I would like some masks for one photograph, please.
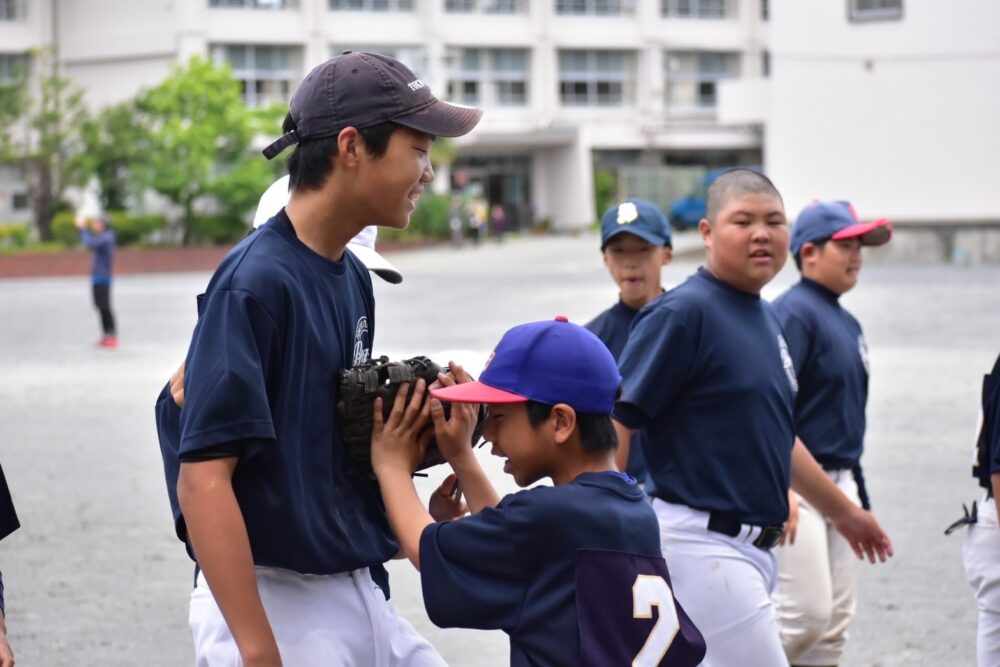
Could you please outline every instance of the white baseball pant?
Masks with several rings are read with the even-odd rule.
[[[264,608],[276,639],[283,664],[289,667],[353,667],[362,665],[376,667],[445,667],[446,663],[430,645],[405,619],[401,618],[372,580],[367,569],[327,576],[305,575],[281,569],[258,567],[256,571],[258,587]],[[242,667],[242,661],[234,639],[208,587],[203,574],[199,573],[191,599],[189,622],[194,638],[197,667]]]
[[[654,498],[653,505],[660,523],[662,549],[670,573],[675,595],[705,639],[708,648],[702,667],[780,667],[788,665],[779,637],[777,622],[771,596],[776,580],[776,566],[773,554],[752,545],[760,530],[748,527],[735,538],[707,530],[709,513]]]
[[[986,498],[978,504],[978,521],[969,527],[963,546],[963,562],[968,582],[974,589],[978,608],[977,655],[979,667],[993,667],[1000,664],[1000,530],[994,498]]]
[[[798,526],[795,544],[775,548],[778,567],[778,583],[774,596],[782,642],[790,664],[806,666],[826,666],[839,664],[848,638],[847,629],[856,612],[856,586],[860,569],[860,562],[847,541],[820,512],[800,497]],[[860,506],[856,483],[850,470],[827,471],[832,481],[854,502]]]

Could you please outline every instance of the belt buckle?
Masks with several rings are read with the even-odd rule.
[[[763,526],[760,533],[753,543],[754,546],[763,550],[769,550],[778,544],[784,532],[783,527],[779,526]]]

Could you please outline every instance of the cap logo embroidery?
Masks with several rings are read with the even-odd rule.
[[[407,84],[407,87],[412,91],[416,91],[427,87],[426,83],[419,79],[417,79]]]
[[[638,219],[639,216],[637,208],[633,202],[625,202],[618,206],[617,224],[623,225],[631,223]]]

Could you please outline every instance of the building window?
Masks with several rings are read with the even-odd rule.
[[[556,12],[560,14],[583,15],[611,16],[616,15],[630,15],[634,13],[635,4],[633,0],[556,0]]]
[[[732,18],[735,13],[732,0],[661,0],[661,14],[666,17],[687,18],[718,19]]]
[[[664,68],[666,72],[666,107],[672,111],[692,111],[714,109],[717,102],[717,83],[721,80],[739,77],[739,54],[720,52],[685,52],[677,51],[664,53]]]
[[[214,48],[216,61],[229,64],[235,77],[240,83],[244,100],[248,107],[259,107],[274,102],[287,103],[293,87],[300,77],[301,65],[301,53],[297,47],[262,45],[227,45]]]
[[[448,99],[464,104],[490,106],[525,106],[528,102],[529,63],[530,58],[528,49],[488,49],[462,48],[452,52],[448,89]]]
[[[17,83],[23,79],[27,73],[28,59],[25,54],[9,53],[0,53],[0,85],[9,85]]]
[[[848,10],[850,20],[855,21],[884,20],[898,20],[902,18],[903,12],[902,0],[848,0]]]
[[[11,202],[13,211],[23,211],[28,209],[30,204],[28,195],[24,192],[16,192],[12,194]]]
[[[24,19],[26,15],[26,5],[24,0],[0,0],[0,21],[16,21]]]
[[[297,9],[299,6],[299,0],[209,0],[209,6],[213,8],[232,8],[249,9],[274,10]]]
[[[761,10],[761,21],[769,21],[769,0],[760,0],[761,4],[760,6]]]
[[[445,0],[445,11],[449,13],[474,13],[497,14],[522,14],[527,12],[527,0]]]
[[[766,78],[770,77],[771,71],[771,58],[770,53],[767,49],[761,52],[761,73],[762,77]]]
[[[381,45],[377,46],[367,45],[360,46],[356,45],[344,46],[333,46],[330,53],[331,57],[335,56],[347,51],[375,53],[396,59],[420,77],[427,69],[426,51],[424,47],[412,46],[391,46]]]
[[[606,106],[619,107],[633,102],[636,62],[635,53],[627,51],[595,50],[564,50],[559,52],[560,98],[562,104],[568,106]]]
[[[384,12],[393,11],[408,12],[413,11],[414,7],[413,0],[329,0],[329,9],[336,11],[361,11]]]

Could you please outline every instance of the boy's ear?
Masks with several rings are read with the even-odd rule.
[[[334,160],[349,168],[355,167],[358,163],[360,154],[364,149],[364,145],[363,140],[356,128],[352,127],[342,129],[337,138],[338,153]]]
[[[554,437],[557,444],[563,444],[571,438],[576,428],[576,414],[574,409],[568,405],[560,403],[553,406],[550,416],[553,425]]]
[[[663,260],[662,264],[665,265],[671,263],[673,256],[672,247],[668,246],[663,246]]]

